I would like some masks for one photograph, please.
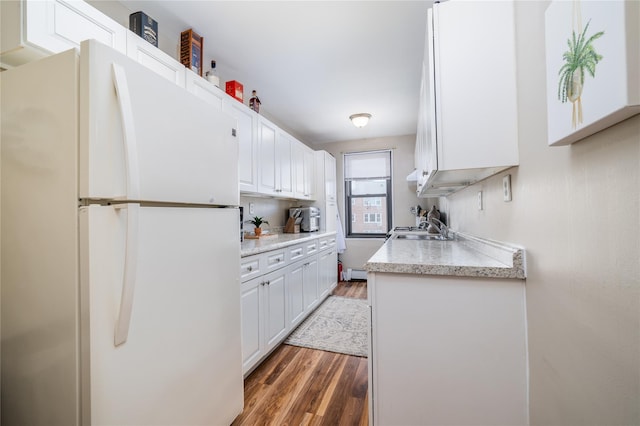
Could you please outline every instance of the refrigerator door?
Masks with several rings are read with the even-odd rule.
[[[219,205],[239,205],[238,174],[238,144],[235,135],[236,121],[226,114],[118,52],[102,44],[90,40],[82,43],[80,58],[80,180],[79,184],[80,198],[167,202]]]
[[[121,206],[89,206],[80,209],[80,230],[81,382],[82,423],[97,425],[133,424],[140,425],[213,425],[230,424],[243,409],[243,391],[240,316],[238,209],[175,207],[145,207],[129,202]],[[115,340],[123,316],[128,316],[126,341],[116,346]],[[126,294],[133,296],[128,304]]]

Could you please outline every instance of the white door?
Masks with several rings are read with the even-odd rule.
[[[235,120],[204,101],[116,51],[93,41],[82,42],[80,67],[80,198],[97,198],[223,205],[239,205],[238,180],[238,143],[234,134]]]
[[[131,203],[122,208],[94,205],[80,209],[80,231],[81,281],[80,293],[82,370],[81,375],[83,424],[106,425],[122,424],[157,425],[230,424],[243,408],[242,356],[241,351],[238,210],[217,208],[144,207]],[[116,346],[116,340],[124,342]]]

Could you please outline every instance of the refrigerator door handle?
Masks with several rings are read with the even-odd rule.
[[[117,96],[122,123],[124,144],[127,193],[126,195],[128,200],[140,200],[140,176],[137,152],[137,145],[133,114],[133,109],[125,71],[123,67],[115,63],[112,63],[112,72],[114,84]]]
[[[126,342],[128,335],[132,311],[134,292],[137,270],[138,244],[138,225],[140,205],[136,203],[129,203],[116,206],[116,208],[127,208],[127,222],[126,237],[125,258],[123,280],[120,307],[115,329],[114,345],[118,346]]]

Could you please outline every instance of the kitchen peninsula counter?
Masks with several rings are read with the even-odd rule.
[[[249,256],[286,247],[315,239],[336,235],[335,231],[331,232],[316,232],[294,233],[277,233],[272,236],[263,237],[259,239],[245,239],[241,244],[241,257]]]
[[[510,278],[522,279],[526,278],[524,249],[499,242],[480,238],[457,232],[454,239],[446,241],[428,240],[395,239],[391,237],[368,261],[365,265],[365,269],[370,272],[418,274],[467,277]]]

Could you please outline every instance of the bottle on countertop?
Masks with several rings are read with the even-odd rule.
[[[211,64],[211,70],[207,71],[205,75],[206,79],[213,84],[218,87],[219,87],[219,78],[217,74],[216,65],[216,61],[212,59]]]

